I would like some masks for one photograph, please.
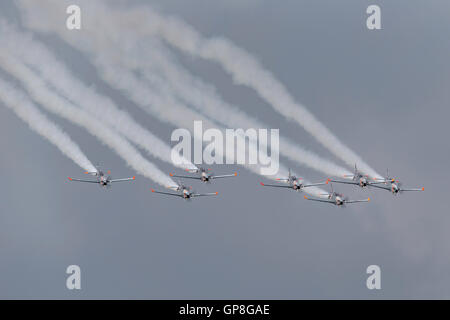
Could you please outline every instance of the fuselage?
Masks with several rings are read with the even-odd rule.
[[[299,181],[299,180],[294,177],[293,177],[290,182],[291,185],[294,190],[301,190],[303,188],[303,184],[300,182]]]
[[[191,198],[191,192],[190,194],[189,190],[185,189],[182,190],[182,195],[184,199],[188,199]]]
[[[397,186],[399,185],[395,183],[391,183],[391,192],[394,194],[398,194],[400,190],[399,186]]]
[[[210,181],[210,176],[207,172],[203,171],[202,173],[201,171],[201,181],[206,182]]]
[[[362,187],[366,187],[368,185],[368,181],[367,177],[363,176],[359,178],[359,185]]]
[[[344,200],[341,196],[335,196],[335,204],[339,206],[344,204],[345,201]]]
[[[106,187],[110,182],[108,177],[104,175],[105,174],[101,171],[99,171],[96,173],[98,182],[100,185],[101,186]]]
[[[331,193],[328,195],[328,199],[332,200],[335,205],[340,206],[344,204],[345,202],[345,200],[343,196],[339,194],[333,193]]]

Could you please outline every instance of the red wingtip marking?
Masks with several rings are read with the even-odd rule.
[[[174,175],[171,173],[168,174],[172,177]]]
[[[185,169],[185,171],[189,172],[190,170],[189,169]]]
[[[218,195],[218,192],[214,193],[217,195]]]
[[[72,181],[72,178],[70,177],[67,178],[71,181]]]
[[[370,197],[366,200],[370,201],[371,200]]]
[[[276,180],[282,180],[280,178],[276,178]]]
[[[264,183],[260,182],[261,185],[264,186]]]
[[[424,187],[422,187],[422,191],[424,191]]]
[[[89,174],[89,172],[84,172],[85,174]]]
[[[133,176],[133,180],[137,179],[135,178],[137,177]]]
[[[239,174],[236,172],[233,174],[236,176]]]
[[[155,190],[153,189],[150,190],[153,192],[155,192]]]
[[[306,199],[308,199],[306,195],[303,197]]]

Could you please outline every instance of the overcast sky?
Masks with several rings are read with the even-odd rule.
[[[139,175],[134,183],[116,185],[107,191],[96,186],[70,183],[66,176],[80,176],[83,171],[55,147],[35,133],[0,102],[0,298],[101,298],[178,299],[267,298],[271,299],[332,298],[450,298],[450,245],[448,196],[449,164],[450,74],[449,3],[445,1],[359,1],[354,0],[256,1],[165,0],[161,1],[127,1],[152,5],[165,13],[177,15],[207,36],[224,36],[251,53],[286,86],[295,99],[303,104],[336,135],[381,174],[387,169],[408,187],[425,186],[425,192],[393,195],[383,190],[364,190],[350,186],[334,186],[352,198],[372,197],[371,203],[350,205],[344,208],[304,200],[302,194],[290,190],[261,188],[258,183],[264,179],[238,166],[213,166],[217,174],[239,171],[238,178],[220,180],[208,185],[191,183],[200,192],[219,191],[219,197],[195,199],[190,202],[155,195],[150,192],[153,182]],[[174,49],[180,62],[195,74],[214,85],[225,100],[258,117],[285,136],[331,160],[344,165],[301,128],[278,114],[249,88],[234,85],[230,77],[216,64],[184,55]],[[85,56],[55,36],[36,34],[79,78],[116,102],[168,144],[173,128],[144,113],[121,93],[101,80],[94,67]],[[136,174],[124,161],[82,129],[51,115],[51,119],[63,127],[92,160],[111,170],[114,177],[132,176]],[[67,291],[65,269],[70,264],[80,265],[82,274],[82,290]],[[382,30],[370,31],[366,28],[366,9],[371,3],[381,6]],[[381,266],[381,290],[367,290],[366,285],[366,267],[373,264]],[[22,27],[20,11],[12,1],[1,1],[0,16]],[[282,159],[309,180],[322,180],[326,176]],[[173,166],[151,158],[165,172],[174,171]]]

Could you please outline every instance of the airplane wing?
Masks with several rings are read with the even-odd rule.
[[[91,183],[100,183],[96,180],[85,180],[72,178],[68,177],[69,180],[72,181],[82,182]]]
[[[191,194],[191,197],[208,196],[213,196],[218,195],[218,192],[216,192],[212,193],[198,194]]]
[[[309,187],[323,185],[328,184],[325,182],[321,183],[319,183],[307,184],[303,185],[303,187]]]
[[[353,181],[349,181],[335,180],[328,180],[332,182],[347,184],[358,185],[360,185],[357,182]]]
[[[400,188],[400,191],[424,191],[424,190],[423,186],[422,188],[405,189]]]
[[[170,193],[166,192],[156,191],[153,189],[150,190],[154,193],[155,193],[167,195],[180,197],[182,198],[184,197],[180,194]]]
[[[381,186],[373,184],[368,185],[374,187],[382,189],[386,189],[385,190],[391,191],[390,187],[386,186]]]
[[[327,200],[323,199],[318,199],[310,198],[306,196],[303,197],[307,200],[308,200],[320,202],[331,203],[331,204],[335,204],[335,201],[334,201],[330,199]]]
[[[263,186],[274,187],[288,188],[292,188],[291,186],[285,185],[281,185],[269,184],[265,184],[261,182],[260,184]]]
[[[213,175],[211,178],[215,179],[220,178],[232,177],[237,176],[237,172],[233,174],[221,175]]]
[[[192,179],[201,180],[201,177],[189,176],[180,175],[176,175],[170,174],[171,177],[183,178]]]
[[[352,203],[365,202],[369,202],[370,200],[370,198],[362,200],[348,200],[344,202],[346,203]]]
[[[110,180],[111,183],[115,182],[119,182],[130,181],[135,180],[135,176],[131,178],[117,179]]]
[[[369,180],[368,185],[380,184],[384,184],[387,182],[385,181],[380,181],[370,182]]]

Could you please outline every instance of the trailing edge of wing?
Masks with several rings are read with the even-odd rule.
[[[369,202],[370,200],[370,198],[362,200],[350,200],[344,202],[346,203],[354,203],[365,202]]]
[[[315,201],[320,202],[322,202],[334,204],[334,201],[330,200],[326,200],[318,199],[310,198],[305,195],[304,198],[307,200]]]
[[[110,181],[111,183],[114,182],[120,182],[131,181],[135,180],[135,176],[131,178],[117,179],[115,179]]]
[[[197,194],[193,194],[190,196],[194,197],[207,196],[214,196],[218,195],[218,192],[215,192],[213,193]]]
[[[354,185],[358,185],[358,183],[356,182],[350,181],[334,180],[329,180],[329,181],[337,183],[350,184]]]
[[[199,177],[189,176],[179,175],[175,175],[171,173],[169,175],[172,177],[183,178],[192,179],[201,180],[201,178]]]
[[[371,184],[368,185],[370,186],[386,190],[390,191],[390,188],[386,186],[382,186]]]
[[[178,194],[165,192],[157,191],[153,189],[150,190],[154,193],[155,193],[167,195],[180,197],[184,197],[182,195]]]
[[[218,175],[218,176],[213,175],[211,178],[217,179],[218,178],[224,178],[237,176],[237,172],[233,174],[222,175]]]
[[[417,188],[411,189],[400,189],[400,191],[424,191],[424,187],[418,189]]]
[[[71,181],[81,182],[90,183],[98,183],[98,181],[94,180],[87,180],[77,179],[69,177],[67,178]]]
[[[265,184],[261,182],[260,184],[263,186],[272,187],[288,188],[291,188],[291,186],[281,185],[269,184]]]
[[[321,182],[323,183],[319,183],[307,184],[303,185],[303,187],[310,187],[324,185],[328,183],[324,182]]]

